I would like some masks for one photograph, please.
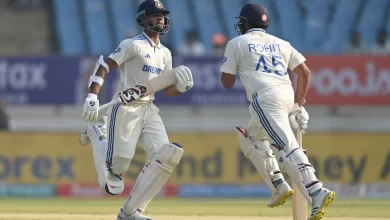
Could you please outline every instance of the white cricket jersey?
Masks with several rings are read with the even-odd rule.
[[[172,58],[170,50],[164,46],[160,42],[156,45],[145,33],[143,33],[131,39],[123,40],[115,50],[108,56],[117,63],[120,69],[120,78],[114,98],[118,97],[118,93],[151,79],[164,72],[172,69]],[[145,103],[154,100],[154,94],[143,97],[139,100],[133,103]]]
[[[249,30],[246,34],[237,37],[229,41],[225,51],[225,56],[220,71],[234,75],[238,74],[246,90],[248,100],[252,102],[252,95],[257,92],[259,98],[268,94],[285,93],[289,93],[293,92],[291,82],[286,68],[292,70],[306,60],[303,55],[291,46],[289,42],[285,41],[266,33],[263,29],[258,28],[254,28]]]

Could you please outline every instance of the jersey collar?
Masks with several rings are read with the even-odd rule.
[[[247,33],[254,32],[261,32],[265,33],[265,30],[264,30],[260,28],[253,28],[249,30],[248,29]]]
[[[161,47],[161,45],[160,40],[157,45],[153,42],[145,32],[144,32],[142,33],[152,48],[153,47],[157,47],[159,50]]]

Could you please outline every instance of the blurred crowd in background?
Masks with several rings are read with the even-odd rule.
[[[0,35],[3,40],[11,40],[13,44],[3,42],[2,55],[22,54],[26,55],[31,54],[94,55],[101,53],[108,54],[123,39],[138,35],[141,30],[135,23],[136,9],[141,0],[120,0],[116,1],[98,0],[71,0],[67,1],[55,0],[51,1],[33,0],[1,0],[2,21],[13,20],[9,27],[3,21],[2,26],[9,31]],[[324,1],[316,0],[294,0],[290,1],[278,0],[259,0],[258,2],[266,6],[270,14],[271,24],[268,32],[288,41],[302,53],[333,54],[361,54],[390,55],[389,36],[390,31],[389,0],[328,0]],[[171,31],[161,38],[163,43],[175,53],[186,55],[211,55],[222,56],[227,41],[236,36],[233,24],[238,21],[235,17],[241,5],[252,0],[185,0],[181,1],[167,0],[163,2],[171,12]],[[29,26],[34,28],[26,34],[20,35],[11,26]],[[29,23],[25,22],[25,18],[30,18]]]

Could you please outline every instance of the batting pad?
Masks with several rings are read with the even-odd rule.
[[[279,166],[281,170],[282,171],[288,174],[291,179],[308,202],[309,204],[313,204],[310,196],[303,182],[302,183],[302,178],[301,173],[297,165],[293,162],[288,159],[284,151],[279,149],[278,147],[272,144],[271,143],[271,148],[272,148],[275,155],[278,160]]]
[[[106,182],[107,174],[108,174],[105,160],[106,156],[107,148],[107,142],[105,136],[102,132],[98,126],[94,125],[90,126],[88,126],[87,133],[92,145],[93,154],[96,172],[98,177],[99,185],[104,189]]]
[[[239,140],[240,147],[243,153],[253,164],[264,181],[271,190],[272,194],[276,194],[276,189],[272,182],[271,178],[274,176],[274,171],[279,171],[279,167],[275,158],[273,155],[268,153],[270,150],[266,144],[269,144],[266,140],[264,144],[263,149],[255,149],[257,148],[249,137],[246,136],[245,130],[239,127],[236,127],[236,134]],[[262,143],[259,141],[260,145]]]
[[[126,215],[131,215],[135,210],[139,208],[144,209],[147,205],[155,196],[159,192],[172,173],[175,166],[176,167],[180,161],[183,154],[183,150],[180,145],[176,144],[166,144],[161,147],[156,153],[153,157],[144,167],[141,173],[137,179],[136,184],[133,189],[129,196],[128,200],[124,206],[124,211]]]

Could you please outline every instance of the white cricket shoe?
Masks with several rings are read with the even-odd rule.
[[[321,220],[325,213],[325,209],[332,203],[336,195],[334,191],[331,191],[325,188],[322,188],[311,194],[312,202],[312,212],[308,220]]]
[[[110,171],[110,169],[109,168],[108,176],[106,180],[105,190],[108,194],[113,195],[121,195],[124,190],[124,186],[123,175],[121,174],[115,174]]]
[[[283,182],[277,186],[276,191],[276,193],[271,197],[271,201],[269,202],[268,207],[272,207],[271,208],[279,206],[284,204],[288,198],[290,198],[294,193],[294,192],[289,185],[284,179]]]
[[[143,211],[140,209],[135,210],[131,216],[126,215],[123,210],[123,208],[122,207],[117,217],[117,220],[152,220],[152,218],[143,215]]]

